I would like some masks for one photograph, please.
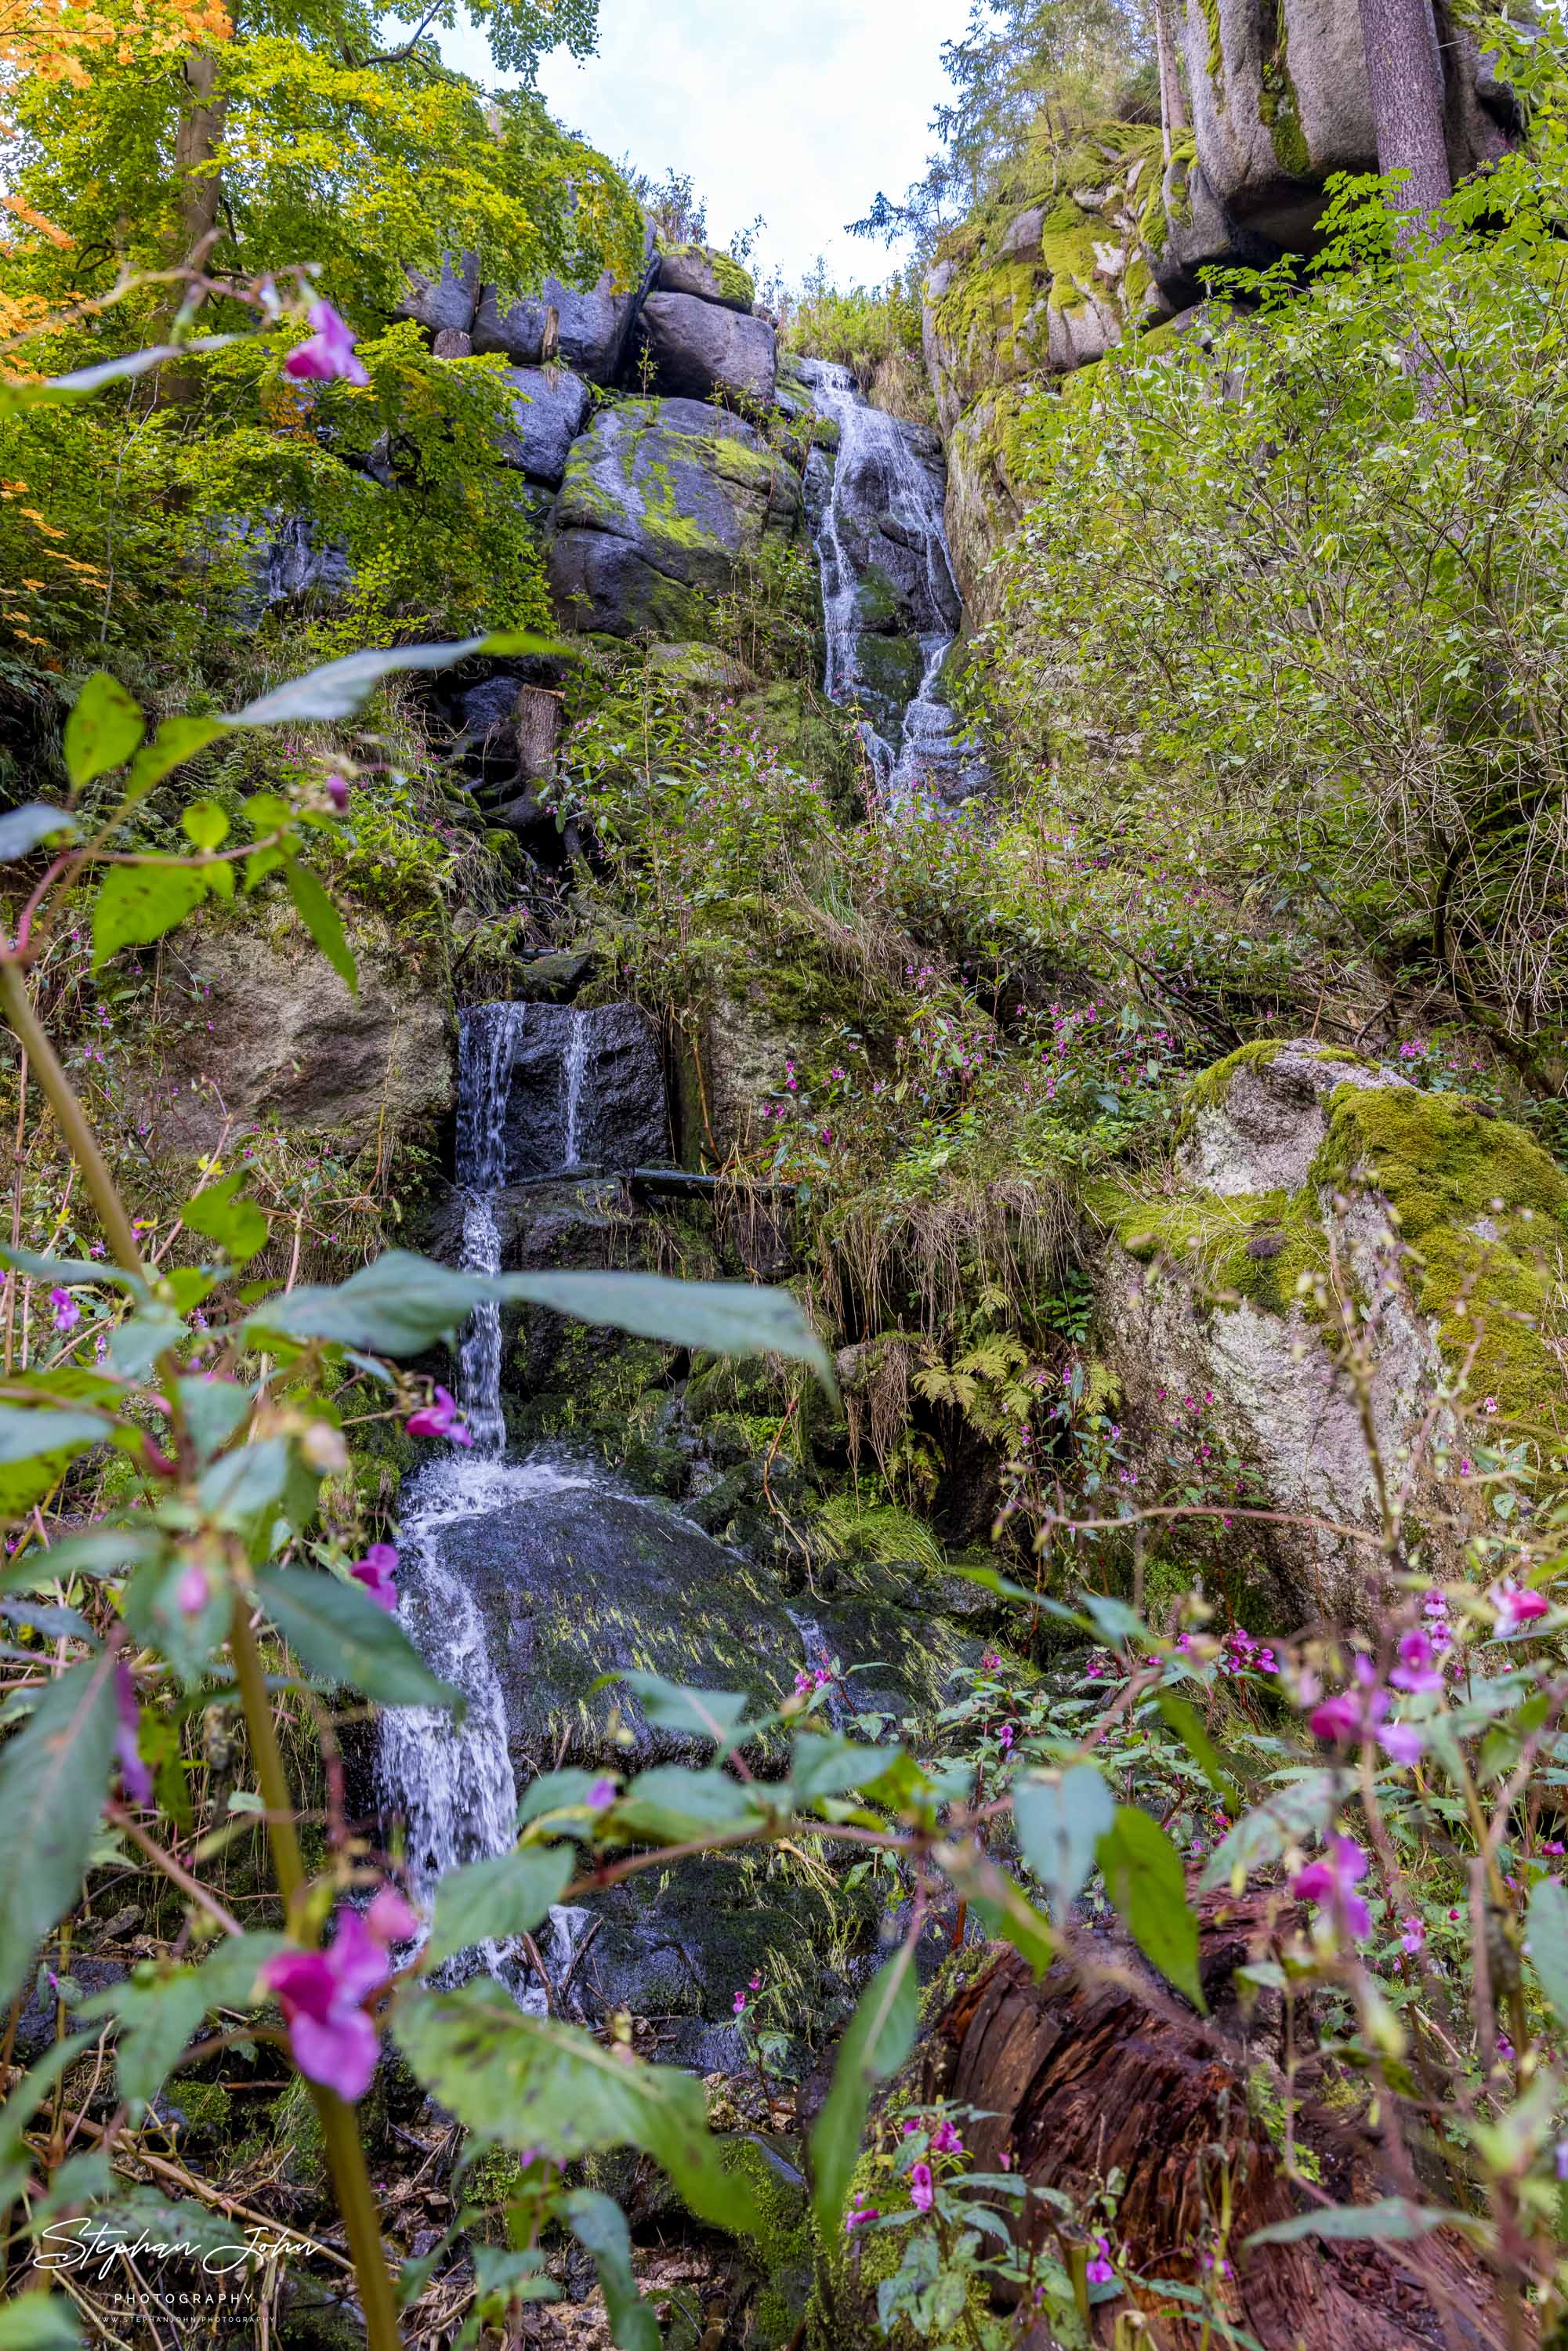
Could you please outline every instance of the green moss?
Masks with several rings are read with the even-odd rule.
[[[988,2294],[977,2279],[971,2283],[967,2308],[952,2325],[936,2334],[917,2337],[906,2321],[883,2335],[876,2320],[877,2288],[900,2268],[908,2235],[904,2230],[862,2228],[820,2251],[817,2290],[809,2313],[807,2340],[811,2351],[846,2351],[863,2343],[889,2346],[889,2351],[972,2351],[977,2342],[992,2340]],[[892,2177],[892,2157],[873,2149],[862,2155],[852,2174],[850,2201],[870,2203],[883,2215],[909,2203],[904,2183]]]
[[[296,2076],[272,2110],[270,2131],[274,2145],[284,2151],[283,2176],[290,2186],[315,2189],[325,2185],[327,2175],[325,2139],[320,2121],[302,2077]]]
[[[1269,130],[1275,153],[1282,170],[1294,178],[1310,179],[1312,170],[1311,152],[1302,129],[1298,99],[1285,57],[1283,16],[1281,9],[1279,47],[1273,56],[1264,61],[1259,114]]]
[[[1165,1258],[1179,1261],[1201,1291],[1215,1301],[1244,1299],[1263,1311],[1284,1316],[1295,1301],[1300,1276],[1327,1269],[1326,1238],[1314,1212],[1315,1193],[1218,1196],[1199,1192],[1148,1200],[1124,1192],[1117,1206],[1111,1186],[1100,1194],[1100,1207],[1113,1206],[1112,1225],[1120,1244],[1132,1256],[1147,1263]]]
[[[689,245],[672,248],[672,255],[706,261],[721,295],[727,300],[740,302],[749,310],[755,303],[756,292],[753,277],[728,253],[716,248]]]
[[[171,2087],[171,2100],[184,2118],[183,2137],[205,2140],[227,2138],[231,2135],[233,2119],[231,2095],[219,2084],[202,2082],[182,2077]]]
[[[1389,1200],[1412,1258],[1416,1302],[1421,1313],[1437,1318],[1438,1342],[1447,1361],[1456,1368],[1475,1350],[1469,1383],[1472,1397],[1496,1396],[1503,1416],[1524,1427],[1557,1435],[1568,1423],[1562,1366],[1542,1332],[1554,1312],[1558,1254],[1568,1240],[1568,1177],[1521,1127],[1484,1114],[1459,1098],[1393,1088],[1372,1090],[1344,1086],[1333,1095],[1329,1133],[1312,1172],[1315,1182],[1341,1191],[1366,1182]]]
[[[756,2138],[737,2135],[721,2142],[721,2161],[726,2172],[749,2181],[762,2220],[756,2242],[765,2279],[754,2304],[746,2338],[749,2351],[782,2351],[794,2341],[811,2290],[814,2265],[813,2238],[804,2185]]]

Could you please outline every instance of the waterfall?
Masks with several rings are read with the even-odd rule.
[[[864,699],[862,605],[865,577],[879,556],[896,554],[908,612],[918,622],[919,684],[896,722],[881,726],[863,715],[858,730],[892,810],[939,798],[966,798],[984,782],[983,768],[956,742],[957,720],[936,691],[944,664],[956,636],[963,611],[949,558],[941,489],[917,452],[918,430],[862,400],[847,368],[817,360],[800,363],[819,413],[838,425],[839,445],[831,483],[816,530],[827,645],[824,686],[830,699],[844,704]]]
[[[506,1113],[514,1058],[529,1008],[517,1003],[488,1003],[465,1010],[460,1021],[456,1176],[465,1194],[461,1262],[464,1270],[490,1274],[500,1271],[500,1239],[492,1196],[506,1182]],[[459,1346],[459,1396],[477,1452],[494,1456],[505,1447],[505,1420],[499,1397],[502,1341],[499,1307],[488,1301],[474,1309]]]
[[[580,1127],[591,1013],[573,1008],[564,1062],[565,1093],[562,1164],[564,1169],[573,1169],[580,1164]]]

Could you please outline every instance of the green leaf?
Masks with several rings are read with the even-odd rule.
[[[1016,1781],[1013,1789],[1014,1819],[1020,1848],[1030,1870],[1049,1890],[1057,1924],[1063,1924],[1092,1871],[1099,1841],[1113,1827],[1116,1805],[1100,1772],[1091,1764],[1079,1764],[1052,1778]]]
[[[347,1683],[382,1704],[452,1708],[461,1703],[461,1694],[432,1675],[399,1623],[357,1583],[345,1583],[323,1572],[267,1566],[256,1570],[256,1589],[275,1625],[308,1669],[335,1684]]]
[[[0,863],[24,858],[52,835],[76,832],[76,821],[68,813],[43,803],[32,802],[0,815]]]
[[[391,1251],[337,1287],[306,1286],[263,1302],[246,1325],[247,1335],[271,1333],[331,1342],[370,1352],[411,1355],[454,1333],[480,1300],[538,1304],[581,1320],[696,1349],[739,1354],[768,1352],[810,1363],[831,1386],[831,1362],[789,1292],[747,1285],[686,1282],[650,1275],[570,1273],[486,1277],[457,1271],[403,1251]]]
[[[23,1727],[0,1750],[0,1821],[26,1823],[26,1834],[0,1838],[0,2004],[9,2001],[28,1972],[39,1940],[78,1900],[84,1870],[106,1796],[120,1717],[111,1659],[106,1653],[68,1668],[43,1691]]]
[[[1468,2231],[1476,2225],[1471,2217],[1448,2209],[1421,2207],[1391,2196],[1361,2206],[1333,2206],[1310,2210],[1251,2233],[1242,2241],[1247,2249],[1264,2244],[1293,2242],[1314,2237],[1338,2241],[1376,2239],[1399,2241],[1420,2238],[1437,2227],[1453,2226]]]
[[[103,1283],[144,1296],[147,1287],[138,1277],[113,1264],[84,1260],[62,1260],[0,1242],[0,1265],[11,1266],[36,1278],[62,1285]]]
[[[705,2092],[696,2077],[678,2068],[652,2066],[601,2045],[584,2030],[521,2013],[497,1986],[477,1981],[445,1991],[422,1991],[400,2000],[393,2012],[393,2034],[418,2079],[455,2118],[485,2137],[519,2151],[535,2149],[562,2161],[626,2145],[636,2146],[662,2167],[697,2217],[723,2229],[758,2233],[762,2224],[753,2190],[743,2175],[727,2173],[706,2124]]]
[[[808,1807],[822,1800],[868,1789],[904,1759],[904,1751],[900,1746],[873,1747],[859,1744],[841,1736],[801,1731],[795,1740],[789,1790],[796,1806]]]
[[[26,2290],[0,2309],[0,2351],[80,2351],[82,2338],[75,2310],[66,2298],[37,2290]]]
[[[72,787],[78,789],[129,761],[144,737],[146,723],[141,708],[120,684],[107,672],[98,671],[87,680],[68,716],[64,734],[64,757]]]
[[[939,1849],[937,1859],[956,1891],[977,1914],[992,1939],[1008,1941],[1025,1959],[1038,1979],[1043,1976],[1057,1957],[1057,1940],[1048,1918],[1029,1901],[1012,1878],[971,1844]]]
[[[206,883],[199,868],[160,858],[133,865],[113,865],[108,870],[92,908],[93,969],[96,973],[124,946],[151,944],[183,920],[206,895]]]
[[[357,969],[340,914],[317,875],[309,869],[290,859],[285,866],[285,878],[296,908],[318,947],[354,995],[358,993]]]
[[[131,763],[124,786],[127,803],[134,806],[169,773],[229,730],[221,719],[180,716],[164,720],[151,742],[144,744]]]
[[[361,652],[325,665],[258,697],[230,716],[228,723],[238,727],[343,719],[354,715],[385,677],[396,673],[440,671],[478,653],[519,652],[559,656],[570,649],[550,640],[519,631],[447,643]]]
[[[559,1899],[576,1867],[571,1846],[535,1844],[451,1871],[439,1881],[432,1931],[421,1955],[432,1967],[486,1940],[501,1942],[535,1930]]]
[[[883,1969],[862,1996],[840,2046],[832,2084],[810,2136],[814,2213],[819,2231],[826,2243],[838,2243],[848,2193],[874,2086],[896,2070],[913,2044],[918,2021],[918,1989],[913,1952],[904,1945]]]
[[[199,800],[190,804],[182,813],[181,825],[187,837],[198,851],[214,851],[220,847],[230,832],[230,821],[227,812],[219,803],[210,800]]]
[[[178,346],[157,346],[41,381],[0,381],[0,417],[33,405],[66,403],[91,396],[109,384],[139,377],[170,360],[186,360],[192,356],[221,349],[240,339],[233,335],[197,339]]]
[[[678,1844],[711,1837],[723,1837],[750,1827],[761,1827],[768,1817],[756,1792],[718,1771],[697,1771],[669,1764],[644,1771],[635,1778],[609,1817],[608,1824],[620,1837],[652,1844]]]
[[[1349,1772],[1332,1769],[1310,1771],[1277,1792],[1238,1822],[1211,1854],[1199,1880],[1204,1889],[1229,1883],[1236,1869],[1248,1873],[1270,1865],[1292,1844],[1306,1844],[1312,1836],[1322,1834],[1354,1782]]]
[[[1158,1709],[1170,1729],[1176,1733],[1199,1767],[1207,1783],[1233,1813],[1241,1810],[1241,1801],[1201,1719],[1193,1706],[1168,1688],[1161,1687],[1155,1693]]]
[[[6,1465],[33,1460],[45,1454],[68,1458],[108,1437],[112,1424],[99,1413],[46,1408],[32,1409],[0,1405],[0,1464]]]
[[[1568,1892],[1555,1878],[1542,1877],[1537,1881],[1530,1896],[1526,1951],[1535,1976],[1560,2025],[1568,2026]]]
[[[1117,1806],[1113,1827],[1099,1842],[1098,1856],[1108,1896],[1137,1945],[1155,1968],[1189,1998],[1200,2012],[1207,2012],[1198,1970],[1198,1932],[1197,1917],[1187,1903],[1184,1868],[1173,1842],[1152,1816],[1135,1805]]]
[[[652,2306],[641,2297],[632,2268],[629,2229],[622,2211],[611,2197],[590,2189],[577,2189],[562,2198],[560,2209],[574,2234],[594,2260],[610,2321],[612,2340],[620,2351],[660,2351],[663,2335]]]
[[[264,2004],[272,1996],[256,1982],[261,1968],[288,1947],[285,1937],[275,1932],[253,1932],[215,1942],[199,1968],[199,1977],[207,2008],[244,2010]]]
[[[727,1749],[737,1743],[733,1737],[747,1705],[744,1694],[683,1687],[652,1672],[628,1670],[605,1678],[628,1683],[639,1698],[649,1723],[693,1736]]]
[[[208,1186],[183,1203],[179,1213],[187,1228],[222,1246],[234,1266],[244,1266],[264,1247],[269,1236],[269,1222],[262,1210],[239,1194],[246,1175],[243,1169]]]

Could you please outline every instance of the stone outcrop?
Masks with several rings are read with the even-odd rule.
[[[1224,1539],[1232,1562],[1252,1543],[1281,1621],[1362,1615],[1380,1563],[1379,1471],[1391,1492],[1409,1484],[1404,1539],[1436,1573],[1455,1574],[1486,1503],[1472,1484],[1468,1455],[1504,1434],[1550,1479],[1568,1429],[1568,1385],[1541,1328],[1551,1308],[1551,1270],[1568,1228],[1568,1180],[1523,1131],[1453,1097],[1424,1093],[1394,1073],[1312,1043],[1244,1048],[1196,1085],[1166,1189],[1106,1187],[1093,1201],[1112,1233],[1100,1274],[1101,1321],[1142,1486],[1169,1479],[1172,1458],[1186,1461],[1218,1507],[1241,1499],[1284,1515],[1285,1523],[1239,1523]],[[1365,1396],[1345,1362],[1344,1313],[1365,1337]],[[1458,1410],[1437,1399],[1463,1375]],[[1228,1457],[1241,1464],[1240,1485],[1217,1468]]]
[[[754,282],[748,272],[727,253],[710,247],[685,246],[668,250],[661,256],[656,284],[661,292],[692,296],[750,317],[756,299]]]
[[[591,400],[585,380],[565,367],[557,366],[541,369],[509,369],[507,376],[512,391],[512,425],[498,443],[504,461],[542,486],[559,488],[570,448],[582,430]]]
[[[220,918],[187,925],[162,983],[167,1042],[150,1086],[151,1150],[180,1155],[211,1152],[221,1139],[256,1125],[313,1139],[340,1155],[433,1136],[454,1102],[453,1021],[436,956],[412,952],[409,931],[343,904],[360,982],[353,995],[291,916],[279,913],[275,928]]]
[[[774,397],[777,361],[776,331],[769,322],[692,293],[659,291],[649,295],[642,308],[642,331],[655,385],[664,392],[703,400],[716,397],[769,406]]]
[[[793,544],[804,528],[800,477],[744,421],[691,400],[630,400],[601,412],[570,453],[549,553],[549,578],[558,607],[568,625],[622,635],[647,633],[688,640],[705,635],[704,602],[732,587],[739,563],[758,554],[765,543]]]

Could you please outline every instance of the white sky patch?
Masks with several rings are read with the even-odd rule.
[[[967,12],[963,0],[785,0],[782,7],[761,7],[756,0],[603,0],[599,53],[580,67],[564,52],[545,60],[539,86],[557,116],[615,160],[625,158],[659,178],[668,166],[690,174],[708,203],[709,236],[719,245],[761,213],[768,225],[757,251],[765,268],[776,264],[794,284],[821,254],[841,283],[879,282],[894,266],[884,246],[846,236],[842,225],[864,213],[879,188],[896,197],[918,176],[931,145],[929,116],[947,88],[940,59],[941,42],[960,33]],[[484,82],[496,79],[482,37],[466,26],[441,40],[449,59]]]

